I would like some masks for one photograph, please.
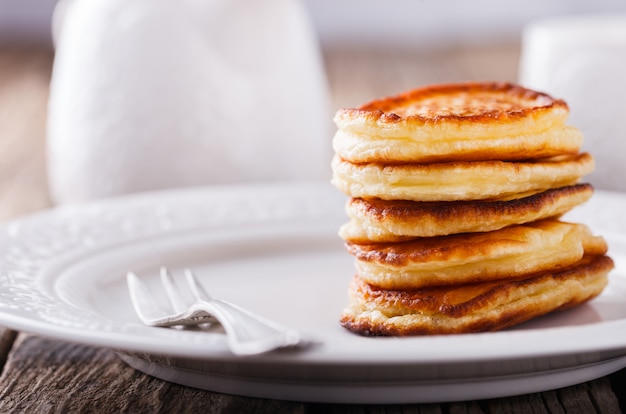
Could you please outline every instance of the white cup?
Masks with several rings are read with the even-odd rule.
[[[586,178],[597,188],[626,191],[626,15],[581,16],[550,19],[534,22],[524,28],[520,64],[519,83],[529,88],[539,90],[566,101],[570,108],[569,124],[579,128],[584,134],[583,150],[591,153],[596,160],[596,170]]]

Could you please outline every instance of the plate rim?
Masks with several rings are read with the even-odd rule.
[[[146,206],[157,200],[176,198],[180,199],[204,199],[226,195],[235,199],[246,198],[250,192],[256,192],[289,194],[289,198],[314,195],[313,199],[320,195],[333,194],[336,190],[326,183],[276,183],[269,185],[247,185],[223,187],[198,187],[137,194],[64,206],[40,212],[17,219],[2,226],[2,236],[13,234],[21,228],[37,225],[59,217],[69,220],[68,216],[80,212],[95,210],[102,211],[113,206],[121,207],[130,204],[141,206]],[[128,341],[128,336],[124,334],[98,331],[98,329],[77,329],[70,326],[55,325],[48,322],[16,314],[7,308],[0,308],[0,320],[3,325],[15,329],[56,338],[94,345],[103,345],[109,348],[140,352],[164,353],[165,349],[161,347],[146,348],[145,342]],[[471,361],[492,361],[540,356],[559,355],[617,350],[623,350],[626,354],[626,334],[619,336],[611,336],[609,341],[595,343],[595,348],[583,347],[571,343],[559,349],[549,348],[538,354],[538,349],[531,349],[526,352],[509,353],[510,351],[470,356]],[[208,356],[195,353],[185,344],[179,349],[170,354],[178,356],[186,355],[195,358],[224,358],[235,360],[242,360],[220,349],[216,355]],[[355,358],[347,362],[341,358],[316,360],[306,358],[306,352],[304,358],[294,359],[293,363],[348,363],[361,364],[366,362],[366,358],[361,359]],[[493,338],[504,335],[508,336],[527,335],[532,331],[508,331],[501,332],[474,334],[465,334],[463,338],[489,335]],[[594,197],[613,199],[626,205],[626,195],[599,190]],[[626,331],[626,320],[606,321],[600,324],[619,331]],[[430,360],[415,360],[416,363],[433,363],[467,361],[467,354],[461,358],[451,358],[444,361]],[[564,335],[572,335],[572,331],[580,331],[580,327],[551,328]],[[268,360],[290,361],[291,355],[279,353],[270,355]],[[391,357],[387,359],[382,358],[374,362],[384,364],[404,361],[404,357]],[[83,246],[89,253],[103,248],[107,243],[96,243],[90,246]],[[593,334],[598,329],[598,325],[583,327],[584,332]],[[0,243],[0,252],[6,256],[9,246]],[[435,342],[444,341],[448,338],[438,337]],[[72,260],[72,254],[60,260]],[[315,218],[319,211],[313,211],[311,217]]]

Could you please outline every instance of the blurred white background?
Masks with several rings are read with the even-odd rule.
[[[474,0],[470,2],[461,0],[388,0],[384,1],[370,0],[304,0],[324,48],[343,47],[347,45],[387,46],[391,45],[424,49],[445,46],[466,46],[470,44],[497,44],[519,42],[522,28],[526,23],[537,18],[594,13],[607,13],[626,12],[626,2],[619,0],[530,0],[513,2],[497,0]],[[56,0],[0,0],[0,42],[50,42],[50,19]]]

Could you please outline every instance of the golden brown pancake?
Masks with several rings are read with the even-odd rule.
[[[421,163],[463,161],[535,159],[577,153],[582,143],[582,134],[575,128],[564,125],[569,111],[566,104],[547,95],[507,83],[464,83],[432,86],[413,90],[403,94],[374,101],[353,109],[340,109],[334,118],[338,131],[333,141],[334,149],[341,158],[356,163]]]
[[[499,330],[557,310],[571,307],[587,301],[600,294],[607,283],[607,274],[614,267],[613,262],[608,256],[586,256],[569,268],[531,275],[518,280],[487,282],[478,284],[428,288],[413,290],[386,290],[367,284],[358,276],[353,279],[350,288],[350,305],[344,310],[340,322],[345,328],[362,335],[393,335],[400,336],[467,333]]]
[[[509,278],[518,278],[526,274],[570,266],[580,260],[584,255],[601,255],[606,253],[607,247],[603,237],[594,237],[585,225],[549,219],[525,224],[508,227],[493,232],[459,234],[436,237],[420,238],[408,242],[390,243],[346,244],[349,253],[355,257],[357,273],[365,282],[387,289],[413,289],[428,286],[463,284]]]
[[[345,206],[350,221],[340,228],[339,235],[345,240],[358,243],[403,241],[417,237],[429,237],[460,233],[493,231],[504,227],[562,215],[576,206],[586,202],[593,193],[593,187],[589,184],[578,184],[549,190],[523,198],[504,201],[416,202],[412,201],[351,198]]]
[[[593,157],[586,153],[576,155],[547,159],[515,162],[491,161],[391,165],[375,164],[356,164],[343,160],[336,156],[332,163],[333,173],[332,184],[351,197],[376,198],[387,200],[438,201],[501,199],[520,198],[530,192],[538,192],[578,183],[582,176],[591,172],[594,167]]]

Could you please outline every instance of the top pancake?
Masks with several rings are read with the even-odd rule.
[[[553,98],[547,95],[507,83],[464,83],[433,86],[414,90],[397,96],[373,101],[358,108],[339,110],[334,119],[339,129],[333,141],[334,150],[344,160],[356,163],[425,163],[434,162],[532,159],[577,153],[582,143],[582,134],[575,128],[565,125],[569,111],[565,102]]]

